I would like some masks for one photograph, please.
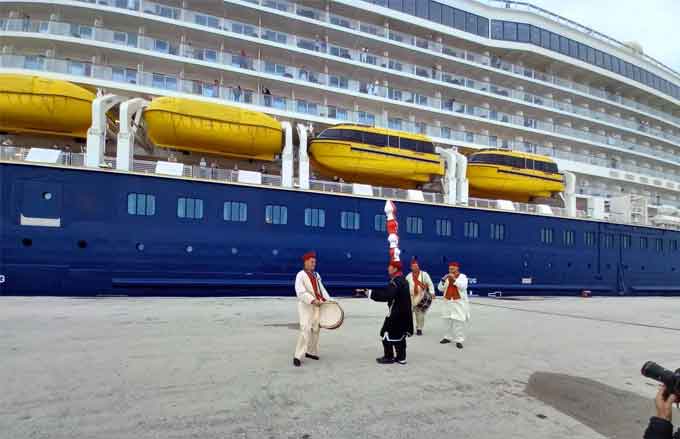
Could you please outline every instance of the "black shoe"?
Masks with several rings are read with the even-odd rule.
[[[457,341],[456,346],[458,349],[463,349],[463,344],[459,342],[458,343]]]
[[[300,360],[296,358],[294,358],[293,361],[294,366],[296,367],[300,367],[302,364]]]
[[[418,329],[416,333],[417,336],[422,336],[422,330]]]
[[[320,358],[319,356],[311,354],[306,354],[305,356],[308,358],[315,360],[319,360]]]
[[[391,357],[382,357],[376,359],[376,362],[380,364],[393,364],[395,361],[395,359]]]
[[[405,359],[401,360],[396,360],[396,364],[397,363],[401,365],[405,365],[407,364],[407,360]]]
[[[440,344],[444,344],[451,343],[451,340],[445,338],[441,340],[440,343]]]

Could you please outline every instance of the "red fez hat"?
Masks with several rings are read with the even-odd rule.
[[[402,269],[402,265],[401,261],[390,261],[389,266],[390,266],[397,269],[397,270],[401,270]]]
[[[450,262],[449,265],[449,267],[460,267],[460,264],[457,262]]]
[[[314,251],[310,251],[306,253],[302,256],[303,261],[305,261],[312,258],[316,258],[316,254]]]

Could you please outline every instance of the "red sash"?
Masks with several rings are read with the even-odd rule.
[[[418,296],[421,289],[425,292],[427,290],[427,286],[419,280],[420,275],[420,271],[416,274],[414,273],[412,277],[414,282],[414,296]]]
[[[309,278],[313,288],[313,290],[317,300],[318,300],[324,303],[325,299],[319,290],[316,276],[313,273],[305,271]]]
[[[458,289],[453,282],[449,278],[449,284],[448,286],[444,297],[450,300],[457,300],[461,299]]]

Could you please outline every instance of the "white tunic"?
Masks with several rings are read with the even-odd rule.
[[[461,321],[466,321],[470,319],[470,306],[467,292],[468,280],[464,274],[460,273],[454,283],[458,290],[460,297],[458,300],[449,300],[444,298],[442,318],[451,319]],[[439,291],[445,295],[449,285],[449,277],[447,276],[444,280],[440,281],[438,287]]]
[[[307,329],[311,329],[313,325],[318,323],[319,314],[318,311],[319,308],[311,303],[316,299],[311,280],[304,270],[300,270],[297,275],[295,281],[295,289],[298,300],[298,307],[300,327],[303,331]],[[316,278],[319,291],[327,302],[332,299],[323,285],[319,274],[315,272],[313,274]]]
[[[423,292],[421,288],[420,293],[418,296],[415,296],[415,283],[413,277],[413,271],[406,276],[409,287],[412,300],[412,306],[416,306],[423,298]],[[421,270],[419,273],[419,281],[426,286],[430,294],[437,295],[432,281],[428,273]]]

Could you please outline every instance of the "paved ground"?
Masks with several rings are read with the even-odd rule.
[[[380,353],[377,333],[385,306],[362,299],[341,299],[347,318],[341,329],[322,333],[322,359],[295,370],[290,363],[295,340],[296,309],[294,299],[155,299],[103,298],[94,299],[0,298],[0,439],[45,438],[263,438],[319,439],[324,438],[545,438],[558,439],[639,438],[650,413],[656,386],[639,375],[640,366],[649,358],[671,367],[680,367],[680,299],[555,299],[524,301],[475,299],[468,341],[463,351],[438,343],[442,329],[436,308],[430,313],[425,336],[409,339],[408,366],[378,366],[373,359]]]

